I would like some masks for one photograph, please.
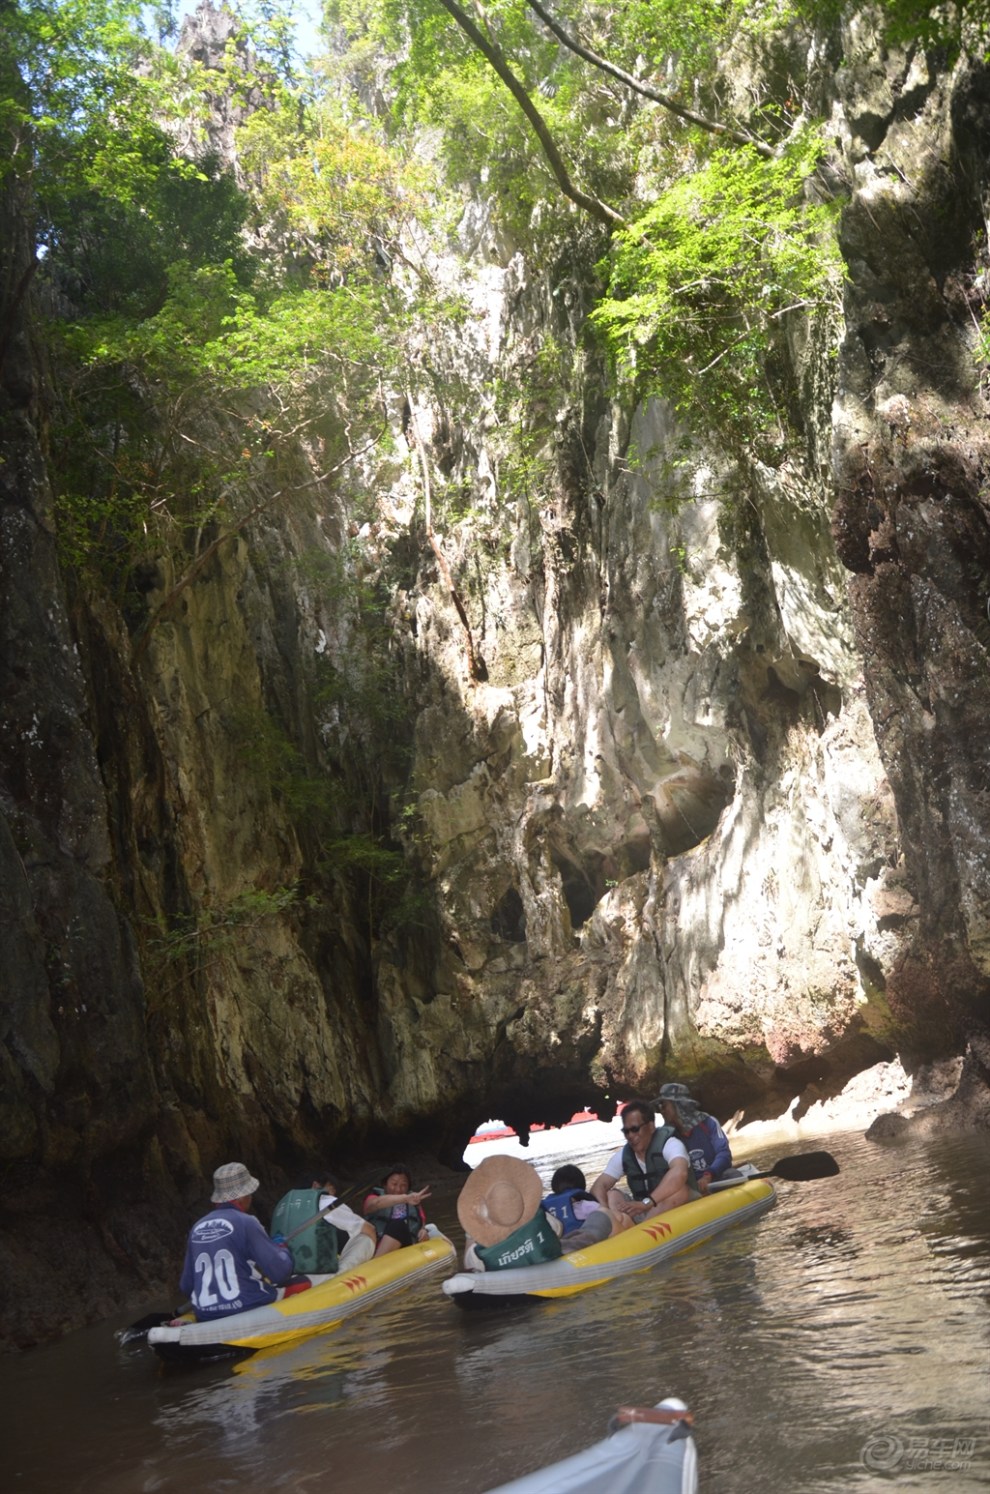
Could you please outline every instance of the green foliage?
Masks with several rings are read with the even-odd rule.
[[[356,833],[351,835],[326,841],[323,846],[323,859],[325,865],[333,868],[334,872],[360,871],[385,888],[396,886],[404,880],[406,873],[405,861],[401,851],[389,849],[378,840],[367,834]]]
[[[399,189],[382,146],[315,119],[309,135],[300,127],[308,106],[289,65],[286,13],[266,0],[250,30],[261,59],[244,51],[243,32],[230,43],[218,70],[206,69],[164,54],[145,34],[141,8],[125,0],[20,0],[0,48],[0,59],[22,79],[2,107],[14,138],[13,167],[38,209],[37,240],[44,250],[39,277],[62,314],[49,325],[58,400],[51,424],[50,446],[63,560],[123,587],[132,567],[170,545],[181,555],[213,516],[231,521],[250,504],[245,485],[262,477],[291,433],[316,422],[329,468],[349,441],[359,446],[381,422],[379,388],[394,373],[404,334],[396,300],[374,261],[373,239],[384,236]],[[231,90],[252,104],[248,117],[269,122],[251,135],[251,193],[207,153],[192,161],[178,156],[169,121],[195,122],[218,96]],[[289,278],[275,254],[260,264],[246,249],[245,229],[263,234],[274,179],[284,179],[291,209],[285,215],[309,233],[306,263]],[[197,423],[205,409],[213,416],[213,440],[206,444]]]
[[[6,85],[0,100],[0,129],[13,148],[0,157],[0,173],[30,173],[39,200],[59,184],[109,188],[113,195],[131,200],[156,169],[144,148],[150,140],[160,140],[161,133],[154,121],[154,91],[139,67],[147,51],[140,24],[141,6],[128,0],[21,0],[4,6],[0,59]],[[22,87],[9,88],[15,72]]]
[[[622,6],[622,21],[601,38],[612,56],[612,47],[618,45],[629,64],[635,64],[637,57],[645,57],[652,75],[659,77],[674,75],[676,84],[683,86],[691,80],[713,75],[732,40],[743,25],[754,23],[764,11],[745,0],[630,0]]]
[[[401,850],[390,847],[380,839],[365,833],[357,833],[324,842],[319,865],[323,875],[351,880],[356,876],[366,882],[368,892],[369,922],[381,932],[398,931],[428,927],[434,914],[433,900],[429,890],[416,876],[406,856]]]
[[[166,267],[167,294],[158,311],[140,320],[122,314],[89,319],[60,330],[56,359],[62,371],[59,412],[53,424],[57,507],[64,559],[107,576],[126,573],[146,553],[169,543],[178,546],[213,517],[236,521],[239,491],[270,468],[285,437],[274,412],[290,410],[292,426],[318,415],[325,439],[343,440],[345,420],[355,441],[379,426],[378,383],[393,364],[396,347],[384,330],[382,291],[374,282],[354,282],[329,292],[289,287],[267,302],[241,285],[231,261],[197,267],[181,261]],[[220,429],[213,447],[183,439],[202,409],[232,412],[228,433]],[[252,391],[265,390],[273,413],[245,412]],[[361,408],[351,415],[343,407],[343,395]],[[327,397],[332,380],[338,393]]]
[[[301,903],[298,886],[278,887],[271,891],[255,888],[247,890],[223,905],[203,907],[197,917],[183,917],[176,920],[170,929],[158,931],[158,937],[150,940],[151,950],[167,965],[190,964],[200,969],[212,959],[240,947],[246,934]]]
[[[615,241],[609,292],[591,318],[604,335],[617,366],[643,392],[662,393],[688,422],[721,430],[741,442],[782,437],[780,408],[766,371],[777,320],[793,309],[810,310],[834,297],[840,266],[834,236],[835,206],[816,203],[803,190],[823,150],[820,140],[809,131],[770,162],[747,148],[718,151],[705,165],[675,182]]]
[[[285,254],[319,286],[375,265],[383,245],[394,249],[402,224],[413,217],[422,226],[428,222],[430,173],[423,163],[405,157],[399,148],[386,144],[374,122],[360,116],[344,119],[339,100],[327,98],[312,108],[300,125],[299,117],[286,110],[254,111],[239,132],[238,147],[245,169],[253,175],[258,215]]]
[[[381,297],[373,285],[354,283],[335,291],[288,289],[265,303],[239,287],[231,263],[194,269],[182,262],[169,267],[169,295],[162,309],[136,326],[105,324],[96,330],[87,355],[91,361],[135,363],[151,378],[177,393],[193,380],[209,379],[218,405],[233,394],[268,387],[300,401],[334,368],[346,363],[352,371],[380,374],[390,348],[381,331]]]
[[[53,250],[44,275],[80,319],[115,315],[135,320],[154,315],[168,295],[170,267],[181,262],[200,269],[228,262],[240,283],[250,282],[251,266],[240,240],[248,203],[230,176],[213,157],[201,160],[195,176],[163,168],[138,204],[88,190],[62,200],[52,222]]]
[[[548,199],[557,200],[558,192],[539,144],[504,83],[436,0],[382,0],[378,3],[336,3],[329,8],[331,21],[353,40],[395,57],[389,80],[394,139],[426,126],[436,131],[448,183],[473,193],[481,182],[492,217],[502,229],[524,242],[551,232],[556,219],[537,211]],[[598,191],[627,189],[631,162],[611,85],[587,87],[587,71],[540,23],[523,0],[490,0],[483,6],[464,5],[536,103],[549,128],[580,177]]]
[[[245,771],[261,789],[283,805],[287,813],[300,827],[307,825],[325,833],[332,823],[341,803],[342,786],[328,774],[309,767],[302,754],[283,730],[267,712],[260,710],[245,710],[236,713],[230,718],[229,729]]]

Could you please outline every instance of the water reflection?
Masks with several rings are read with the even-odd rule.
[[[878,1148],[852,1136],[827,1139],[844,1170],[835,1180],[781,1186],[778,1209],[659,1268],[573,1298],[488,1313],[460,1312],[431,1282],[325,1334],[235,1363],[168,1372],[149,1355],[118,1351],[110,1324],[0,1366],[4,1489],[114,1494],[195,1489],[365,1491],[372,1449],[376,1479],[399,1493],[475,1494],[598,1439],[613,1409],[637,1385],[644,1401],[675,1393],[693,1407],[705,1494],[828,1494],[838,1490],[874,1494],[913,1489],[958,1494],[985,1488],[990,1477],[990,1211],[985,1190],[990,1138]],[[565,1154],[556,1137],[536,1163],[547,1178]],[[611,1148],[608,1140],[574,1159],[593,1174]],[[456,1233],[453,1190],[441,1202],[438,1223]],[[51,1437],[52,1407],[58,1407],[58,1437]]]

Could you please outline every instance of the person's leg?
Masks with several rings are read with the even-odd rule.
[[[613,1224],[612,1217],[606,1210],[598,1209],[583,1221],[580,1228],[564,1236],[561,1241],[561,1251],[566,1254],[600,1242],[611,1235]]]
[[[344,1249],[340,1254],[338,1264],[338,1271],[347,1271],[363,1264],[372,1258],[375,1252],[375,1241],[362,1232],[349,1240]]]
[[[407,1220],[390,1220],[386,1223],[383,1234],[377,1244],[376,1255],[380,1256],[415,1243]]]
[[[619,1214],[625,1213],[632,1200],[629,1193],[618,1187],[609,1188],[607,1196],[607,1208],[613,1212]]]

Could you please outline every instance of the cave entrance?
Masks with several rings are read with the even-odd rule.
[[[560,877],[562,890],[569,912],[572,929],[577,930],[585,923],[609,888],[649,867],[651,850],[648,835],[632,837],[606,852],[592,851],[580,853],[558,841],[551,846],[551,859]]]
[[[509,943],[525,943],[527,939],[525,910],[520,894],[514,886],[510,886],[500,899],[490,917],[490,927],[494,937]]]

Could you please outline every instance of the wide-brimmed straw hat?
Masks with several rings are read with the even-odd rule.
[[[498,1244],[536,1215],[543,1195],[543,1187],[539,1176],[531,1165],[514,1157],[498,1155],[484,1159],[467,1179],[457,1201],[457,1213],[464,1231],[484,1247]]]
[[[245,1166],[240,1163],[223,1164],[215,1170],[213,1177],[214,1190],[211,1199],[214,1204],[226,1203],[253,1194],[260,1185],[259,1181],[251,1175]]]

